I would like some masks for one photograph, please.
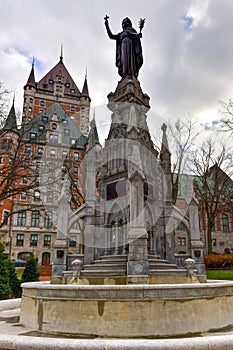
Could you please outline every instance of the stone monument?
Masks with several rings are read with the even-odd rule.
[[[117,283],[148,283],[189,282],[184,262],[179,259],[179,269],[177,265],[174,250],[174,228],[177,221],[183,220],[190,234],[190,254],[186,258],[190,257],[198,263],[197,276],[201,280],[205,280],[205,271],[203,261],[203,246],[200,240],[200,232],[198,228],[198,219],[194,202],[190,210],[190,218],[184,215],[172,204],[171,191],[171,155],[166,134],[166,125],[162,124],[162,144],[160,153],[154,146],[148,127],[146,114],[150,108],[148,95],[143,92],[138,77],[140,69],[143,63],[143,55],[141,43],[142,29],[146,19],[141,19],[139,25],[140,29],[139,33],[133,28],[131,20],[127,17],[122,22],[122,31],[117,34],[112,34],[107,16],[105,16],[105,24],[108,36],[116,42],[116,65],[121,78],[114,92],[108,94],[108,107],[112,112],[110,129],[104,147],[100,148],[95,121],[92,122],[85,157],[83,163],[85,182],[83,188],[85,203],[75,212],[70,215],[68,207],[66,216],[58,227],[57,239],[55,245],[57,256],[62,244],[64,248],[63,261],[56,256],[53,272],[53,278],[57,273],[69,276],[64,260],[67,256],[67,249],[60,231],[68,232],[73,223],[81,219],[83,223],[83,265],[79,280],[85,283]],[[61,196],[60,204],[64,207],[64,196]],[[74,255],[68,258],[74,260],[81,257]],[[97,178],[100,185],[96,188]]]

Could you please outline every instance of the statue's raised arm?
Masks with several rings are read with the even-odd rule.
[[[140,28],[139,34],[133,27],[132,29],[132,24],[131,20],[127,17],[122,21],[122,27],[123,31],[117,34],[113,34],[110,29],[108,19],[110,18],[106,15],[104,19],[107,32],[110,39],[116,40],[116,66],[118,67],[118,71],[119,75],[123,78],[132,79],[137,79],[139,71],[143,63],[142,49],[141,44],[140,38],[142,37],[141,30],[144,24],[145,20],[143,20],[143,24]]]

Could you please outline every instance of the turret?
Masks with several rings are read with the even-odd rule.
[[[25,86],[24,87],[24,97],[23,112],[23,116],[22,120],[23,124],[26,123],[32,119],[33,115],[34,97],[35,97],[36,87],[35,77],[34,70],[34,61],[33,59],[31,71],[29,75],[29,77]]]
[[[89,112],[91,99],[89,95],[88,85],[87,80],[87,71],[86,73],[80,100],[81,104],[80,109],[80,128],[81,132],[85,135],[88,135],[89,129]]]
[[[13,101],[12,106],[11,108],[7,118],[5,122],[5,124],[3,128],[4,131],[17,131],[17,125],[15,109],[14,104],[14,98]]]

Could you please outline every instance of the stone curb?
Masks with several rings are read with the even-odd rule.
[[[17,299],[1,300],[0,303],[0,311],[2,311],[16,309],[20,308],[21,302],[21,298],[15,298]]]
[[[128,339],[94,339],[92,340],[76,339],[45,338],[24,336],[12,336],[0,334],[0,350],[57,350],[119,350],[152,350],[150,349],[159,350],[193,350],[197,349],[204,350],[232,350],[233,346],[233,335],[224,335],[192,338],[176,339],[146,340],[148,339],[136,339],[132,340]]]

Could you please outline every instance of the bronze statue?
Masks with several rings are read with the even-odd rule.
[[[139,71],[143,63],[143,59],[141,43],[140,39],[142,36],[141,31],[145,23],[145,19],[140,19],[139,24],[140,32],[138,33],[132,26],[131,20],[127,17],[122,21],[122,25],[123,31],[117,34],[112,33],[109,27],[108,17],[106,14],[105,20],[105,24],[109,38],[115,40],[116,40],[116,66],[118,67],[118,71],[119,75],[123,78],[133,79],[137,79]]]

